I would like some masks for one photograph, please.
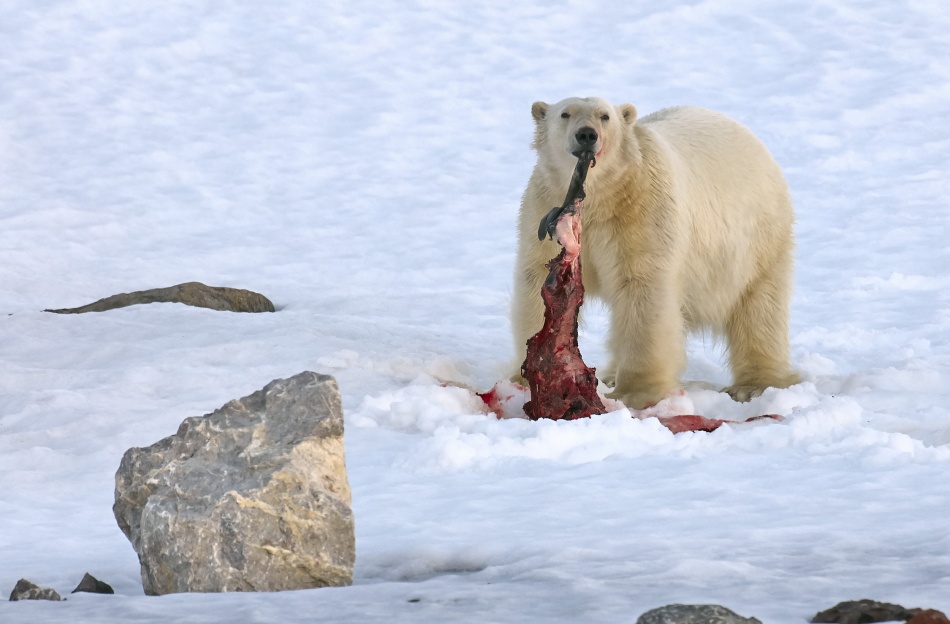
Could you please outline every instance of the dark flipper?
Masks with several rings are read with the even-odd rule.
[[[588,170],[596,164],[594,153],[588,151],[575,153],[578,160],[573,173],[565,200],[561,206],[553,208],[541,221],[538,232],[538,238],[543,241],[547,237],[554,238],[554,232],[558,221],[564,213],[570,214],[574,212],[574,203],[576,199],[585,199],[584,186]]]

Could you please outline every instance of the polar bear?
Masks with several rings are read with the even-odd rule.
[[[787,387],[800,381],[789,365],[788,319],[793,274],[794,216],[787,185],[776,161],[748,128],[720,113],[692,106],[666,108],[638,120],[633,104],[615,106],[602,98],[569,98],[555,104],[533,103],[537,161],[522,200],[512,303],[512,324],[516,367],[524,360],[526,340],[542,327],[544,307],[539,291],[548,272],[544,265],[560,251],[556,241],[538,241],[539,223],[548,211],[562,203],[577,160],[572,152],[593,151],[597,160],[586,177],[581,258],[585,292],[604,301],[609,311],[608,350],[612,359],[601,378],[614,388],[609,396],[636,410],[653,404],[679,389],[679,376],[686,365],[685,340],[689,330],[709,330],[726,339],[734,384],[725,389],[735,400],[746,401],[770,387]]]

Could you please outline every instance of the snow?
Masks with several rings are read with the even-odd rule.
[[[65,594],[88,572],[116,587],[117,596],[71,595],[66,603],[0,603],[0,622],[144,622],[627,622],[662,604],[714,602],[770,623],[798,623],[842,600],[867,598],[950,611],[950,277],[950,181],[950,14],[940,0],[748,1],[440,3],[429,0],[253,3],[6,0],[0,30],[0,591],[10,591],[21,576]],[[648,112],[667,105],[696,104],[724,111],[752,127],[787,173],[797,208],[798,257],[792,331],[793,360],[807,381],[739,405],[717,390],[730,381],[720,345],[709,335],[692,339],[685,388],[696,413],[729,420],[774,413],[787,418],[674,436],[654,419],[635,420],[620,411],[578,422],[535,422],[486,416],[471,393],[442,381],[486,391],[500,378],[511,349],[507,319],[517,206],[532,163],[530,104],[595,94]],[[342,389],[358,551],[353,587],[267,594],[143,596],[136,556],[111,515],[115,472],[123,452],[172,434],[179,423],[304,369],[333,374]],[[192,281],[257,290],[276,302],[277,314],[232,314],[163,303],[71,317],[43,313],[114,294]],[[604,311],[590,303],[580,346],[589,365],[604,366]]]

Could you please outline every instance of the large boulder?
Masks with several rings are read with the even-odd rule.
[[[114,514],[120,527],[138,553],[145,592],[152,595],[179,592],[274,591],[351,584],[355,544],[351,497],[344,461],[342,404],[335,379],[307,371],[288,379],[274,381],[248,397],[232,401],[207,416],[186,418],[175,434],[148,447],[128,449],[116,475]]]

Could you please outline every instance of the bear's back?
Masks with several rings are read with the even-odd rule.
[[[790,206],[783,200],[787,194],[787,185],[779,166],[763,143],[744,125],[722,113],[695,106],[681,106],[663,109],[642,118],[637,122],[642,131],[651,135],[652,141],[640,141],[644,151],[661,150],[668,152],[661,158],[671,166],[674,179],[685,185],[686,194],[693,197],[682,197],[696,209],[700,209],[699,204],[713,203],[713,212],[721,214],[744,204],[752,196],[761,204],[756,216],[783,222],[791,222]],[[732,216],[746,219],[752,216],[744,210]],[[652,156],[644,152],[644,157],[648,159]]]
[[[745,153],[755,157],[766,155],[769,161],[773,160],[766,147],[747,127],[723,113],[696,106],[677,106],[659,110],[640,119],[637,123],[642,127],[647,128],[661,136],[677,151],[690,154],[713,153],[727,153],[734,159],[739,154]]]
[[[779,167],[763,143],[745,126],[721,113],[693,106],[662,109],[637,121],[643,131],[651,135],[650,148],[667,152],[661,159],[669,164],[678,207],[688,214],[687,252],[684,269],[684,293],[691,323],[717,325],[724,319],[736,298],[774,257],[784,254],[792,243],[793,212],[786,183]]]

